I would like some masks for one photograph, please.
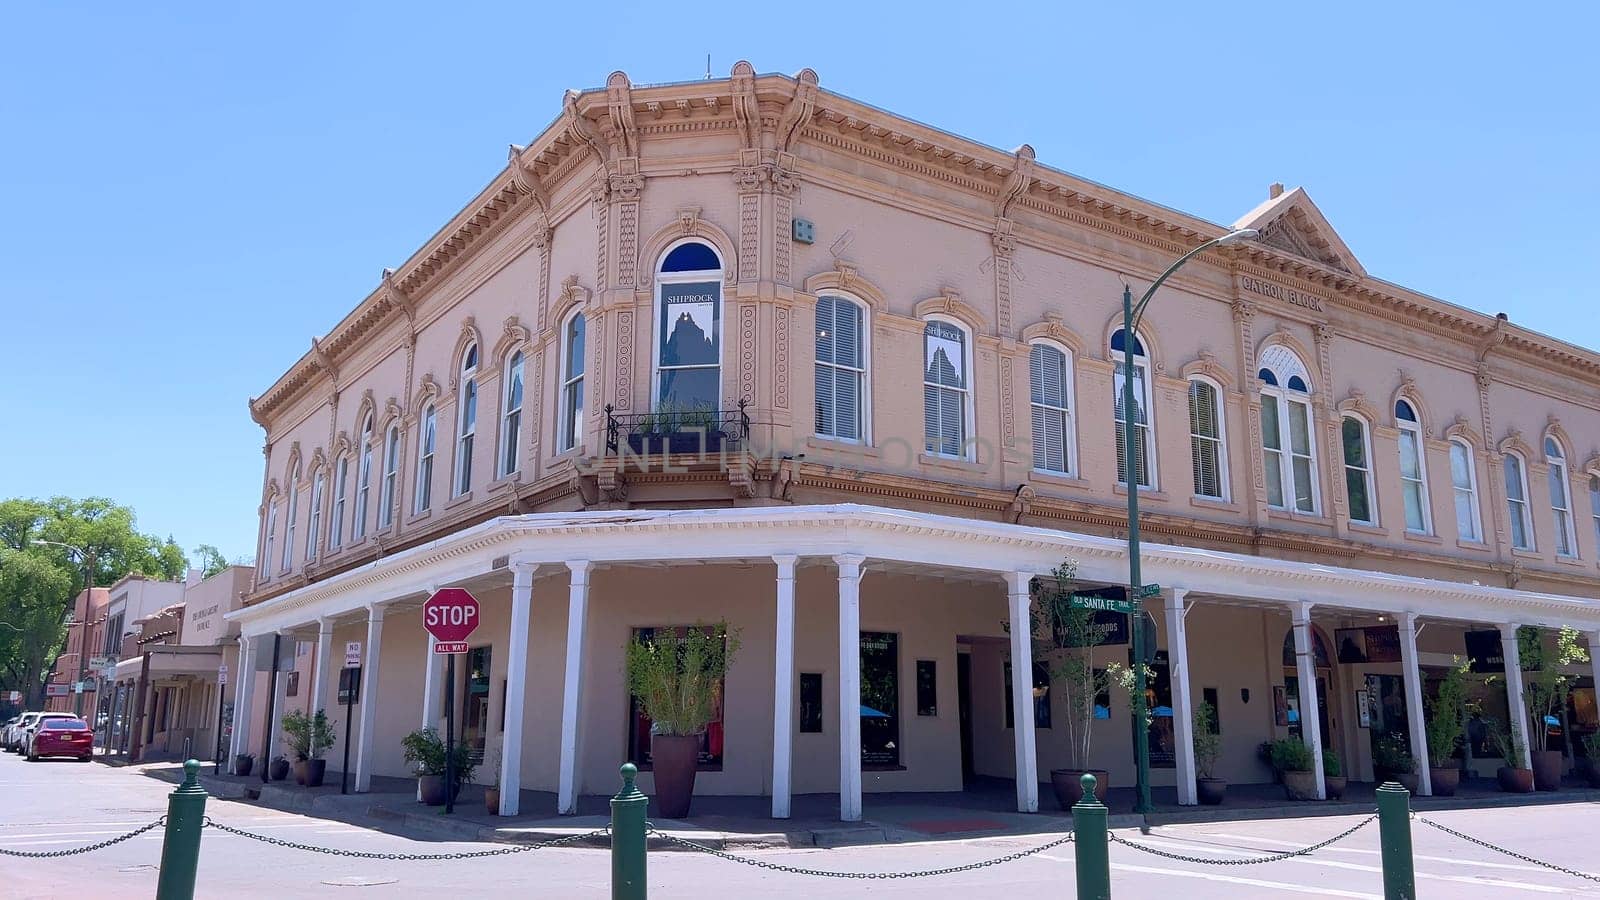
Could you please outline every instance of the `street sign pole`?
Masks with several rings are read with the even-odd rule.
[[[223,716],[225,700],[224,695],[224,688],[227,683],[228,672],[225,664],[218,669],[217,691],[218,695],[218,711],[215,735],[214,762],[214,775],[220,775],[223,756],[223,746],[222,733],[224,720]]]
[[[453,814],[455,793],[454,738],[454,700],[455,654],[447,654],[445,710],[446,719],[445,808],[445,814]]]
[[[345,670],[347,686],[343,700],[346,711],[343,754],[343,761],[341,773],[341,795],[348,794],[348,781],[350,758],[350,748],[353,741],[351,730],[354,689],[358,669],[347,666]]]

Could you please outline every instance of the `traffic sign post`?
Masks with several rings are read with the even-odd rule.
[[[217,673],[218,697],[218,712],[215,736],[214,761],[214,775],[220,775],[221,765],[223,758],[223,738],[222,734],[224,721],[223,715],[225,703],[222,690],[228,683],[228,668],[225,662],[219,665]]]
[[[353,705],[355,701],[356,691],[355,684],[361,664],[362,650],[362,643],[358,641],[348,641],[345,645],[345,671],[342,678],[347,684],[347,688],[339,693],[346,710],[346,719],[344,735],[343,762],[341,773],[341,795],[348,794],[348,786],[350,747],[353,742],[351,729]]]
[[[447,653],[445,706],[446,730],[445,814],[452,814],[456,790],[454,748],[454,687],[456,655],[467,651],[467,640],[478,625],[480,618],[480,608],[478,602],[469,591],[461,588],[444,588],[434,592],[423,606],[423,626],[435,640],[435,653]]]

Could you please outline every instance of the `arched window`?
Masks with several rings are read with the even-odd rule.
[[[1367,425],[1362,419],[1346,415],[1341,422],[1342,453],[1345,473],[1345,484],[1350,521],[1363,524],[1376,525],[1376,508],[1372,500],[1374,491],[1370,455],[1370,443]]]
[[[574,312],[567,320],[563,329],[562,363],[561,411],[558,423],[558,447],[560,451],[572,450],[581,443],[583,424],[583,403],[585,368],[586,318],[580,309]]]
[[[1037,470],[1060,474],[1069,474],[1075,471],[1075,427],[1072,397],[1073,367],[1071,354],[1052,343],[1037,341],[1030,346],[1030,398],[1033,448],[1033,467]]]
[[[282,550],[280,572],[288,572],[292,566],[293,552],[295,541],[298,499],[298,484],[300,477],[300,466],[297,462],[289,478],[288,497],[286,509],[286,526],[284,544]]]
[[[1558,440],[1552,436],[1547,436],[1544,445],[1548,474],[1548,483],[1554,520],[1555,550],[1559,556],[1573,557],[1577,555],[1573,534],[1573,521],[1569,491],[1568,469],[1564,453]]]
[[[1598,542],[1600,540],[1600,476],[1590,474],[1588,482],[1588,491],[1592,520]]]
[[[260,568],[264,579],[269,571],[276,543],[276,535],[277,507],[275,498],[268,503],[265,528],[264,549],[262,557],[263,563]]]
[[[373,451],[373,416],[369,412],[363,421],[358,448],[357,485],[352,524],[352,538],[358,541],[364,538],[367,531],[370,485]]]
[[[1263,382],[1261,415],[1264,464],[1269,506],[1315,514],[1319,509],[1313,415],[1310,399],[1311,380],[1305,365],[1292,350],[1280,344],[1262,351],[1258,378]]]
[[[397,483],[400,434],[398,425],[391,425],[386,434],[384,445],[383,468],[378,515],[378,529],[386,529],[393,525]]]
[[[322,508],[324,496],[325,476],[324,470],[319,467],[314,475],[311,498],[311,504],[305,554],[305,560],[309,562],[314,560],[317,554],[321,532]]]
[[[336,464],[333,486],[334,492],[328,546],[330,550],[336,550],[341,546],[343,538],[343,527],[348,485],[349,461],[348,455],[341,455]]]
[[[1454,437],[1450,442],[1451,476],[1459,539],[1469,541],[1481,541],[1481,517],[1477,489],[1475,463],[1471,447],[1463,440]]]
[[[852,442],[865,441],[866,355],[867,332],[863,307],[850,299],[832,295],[818,296],[816,311],[816,360],[815,383],[816,413],[815,431],[818,436]]]
[[[1195,495],[1219,500],[1227,497],[1228,487],[1222,405],[1218,386],[1204,378],[1192,378],[1189,383],[1189,417],[1191,429],[1191,452]]]
[[[970,406],[970,339],[965,328],[952,319],[931,318],[926,321],[924,331],[924,382],[925,450],[936,455],[964,459],[968,457],[968,445]]]
[[[1135,441],[1134,452],[1136,483],[1141,487],[1152,487],[1155,483],[1155,459],[1150,451],[1154,444],[1151,433],[1153,424],[1149,412],[1151,408],[1150,362],[1142,339],[1136,334],[1129,343],[1122,329],[1118,329],[1112,336],[1110,344],[1112,361],[1115,365],[1114,374],[1114,401],[1115,435],[1119,483],[1127,484],[1128,466],[1124,427],[1126,421],[1124,405],[1125,389],[1125,351],[1131,351],[1134,364],[1133,378]]]
[[[671,249],[663,258],[657,273],[655,364],[655,408],[668,411],[715,410],[721,405],[722,264],[716,253],[704,243],[689,240]]]
[[[1521,456],[1514,451],[1505,453],[1503,466],[1512,544],[1516,549],[1533,550],[1533,529],[1528,507],[1525,465]]]
[[[437,441],[437,419],[435,405],[429,404],[423,411],[420,421],[418,435],[418,452],[413,514],[419,514],[430,509],[436,445]]]
[[[1416,533],[1431,534],[1431,511],[1427,493],[1424,445],[1418,417],[1411,403],[1403,399],[1395,403],[1395,417],[1399,432],[1399,446],[1400,468],[1407,530]]]
[[[524,357],[521,351],[516,351],[508,361],[503,378],[502,401],[498,477],[506,477],[519,469],[519,441],[524,389]]]
[[[452,496],[461,496],[470,492],[472,485],[472,458],[475,439],[478,390],[476,377],[478,366],[478,347],[474,344],[469,346],[463,358],[458,400],[458,423],[454,465]]]

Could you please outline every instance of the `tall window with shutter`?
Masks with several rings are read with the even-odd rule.
[[[1373,487],[1368,430],[1365,422],[1353,416],[1344,416],[1341,425],[1341,439],[1345,478],[1346,498],[1348,502],[1350,521],[1366,525],[1376,525],[1375,507],[1372,501]]]
[[[1222,415],[1218,387],[1204,379],[1196,378],[1189,381],[1189,406],[1194,492],[1197,496],[1215,499],[1226,499],[1227,492]]]
[[[1309,372],[1296,354],[1286,346],[1277,343],[1263,351],[1260,360],[1262,446],[1269,507],[1314,514],[1319,510],[1319,493],[1316,475],[1316,455],[1311,436],[1315,433],[1312,408],[1309,398],[1312,391]]]
[[[1136,335],[1129,341],[1120,328],[1111,336],[1111,360],[1115,366],[1113,380],[1114,400],[1115,436],[1119,483],[1127,484],[1128,466],[1125,429],[1125,351],[1133,354],[1134,438],[1136,483],[1141,487],[1153,487],[1155,483],[1155,462],[1151,452],[1154,445],[1151,435],[1149,361],[1142,338]]]
[[[969,377],[968,336],[963,328],[949,320],[931,319],[926,322],[924,332],[925,357],[924,392],[925,408],[925,448],[927,452],[942,456],[965,459],[968,455],[967,426],[970,383]]]
[[[1033,454],[1033,466],[1036,470],[1068,475],[1074,471],[1074,427],[1071,394],[1072,369],[1070,356],[1052,344],[1040,342],[1030,346],[1030,388]]]
[[[1568,471],[1564,451],[1559,441],[1554,436],[1546,436],[1545,444],[1548,484],[1554,520],[1555,550],[1559,556],[1572,557],[1577,556],[1569,490]]]
[[[1431,511],[1427,490],[1425,461],[1423,451],[1424,444],[1419,419],[1413,406],[1407,400],[1398,400],[1395,407],[1395,415],[1399,433],[1400,469],[1407,531],[1426,534],[1432,532]]]
[[[1514,452],[1506,452],[1503,458],[1503,467],[1512,545],[1517,549],[1533,551],[1533,528],[1528,506],[1528,492],[1525,468],[1521,456]]]
[[[816,310],[816,432],[818,436],[852,442],[866,441],[864,408],[866,364],[864,316],[862,307],[854,301],[838,296],[825,295],[818,298]]]
[[[1451,477],[1459,540],[1480,541],[1480,513],[1477,492],[1475,465],[1470,446],[1457,437],[1450,442]]]

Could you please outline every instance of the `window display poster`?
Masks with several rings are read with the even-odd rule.
[[[898,635],[893,633],[860,632],[860,725],[863,766],[895,767],[900,766],[898,704]]]

